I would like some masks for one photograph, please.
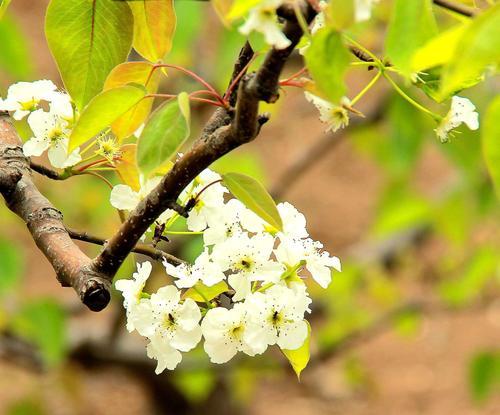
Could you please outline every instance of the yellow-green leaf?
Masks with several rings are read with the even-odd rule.
[[[228,284],[224,281],[220,281],[220,282],[212,286],[207,286],[200,282],[199,282],[189,289],[184,293],[183,298],[190,298],[197,302],[204,302],[209,301],[221,294],[229,290]]]
[[[468,26],[460,38],[458,46],[454,51],[453,56],[449,63],[443,68],[443,72],[440,93],[440,97],[445,97],[458,90],[463,88],[482,75],[486,68],[490,65],[496,66],[500,64],[500,4],[497,4],[475,18]]]
[[[140,188],[139,172],[136,163],[136,156],[137,144],[128,144],[121,147],[120,150],[121,155],[119,160],[115,162],[115,166],[118,174],[123,182],[134,190],[139,192]]]
[[[146,62],[127,62],[119,65],[113,69],[106,80],[104,86],[104,90],[112,89],[132,83],[143,85],[149,95],[157,92],[161,76],[161,71],[157,70],[153,71],[153,64]],[[147,118],[151,111],[153,103],[153,99],[145,99],[114,121],[111,126],[113,132],[120,142],[134,133]]]
[[[133,45],[134,49],[146,59],[153,63],[163,59],[170,50],[172,46],[172,40],[175,32],[176,24],[176,17],[173,2],[173,0],[138,0],[128,2],[134,17],[134,34]]]
[[[141,85],[127,85],[120,87],[111,89],[103,92],[92,99],[83,111],[70,137],[69,148],[70,152],[111,125],[116,119],[129,110],[143,99],[147,91]]]
[[[500,117],[500,96],[497,96],[491,103],[486,113],[483,121],[482,136],[482,147],[484,156],[488,170],[494,184],[497,194],[500,199],[500,125],[499,121]]]
[[[265,188],[257,181],[251,177],[243,174],[234,173],[227,173],[222,175],[223,183],[236,198],[240,200],[243,204],[276,229],[280,231],[283,229],[283,224],[275,203]]]
[[[163,166],[174,155],[189,136],[190,132],[190,117],[189,98],[187,94],[182,92],[176,100],[172,100],[165,103],[153,112],[146,124],[142,133],[138,141],[137,158],[138,167],[144,175],[149,176],[161,166]]]
[[[2,18],[6,11],[8,7],[11,2],[11,0],[1,0],[0,5],[0,19]]]
[[[459,42],[460,39],[468,25],[468,22],[455,26],[439,34],[431,39],[416,51],[412,58],[412,65],[411,63],[412,72],[419,72],[431,68],[444,65],[450,61]]]
[[[234,0],[230,9],[226,17],[230,20],[234,20],[238,19],[247,15],[250,10],[251,9],[256,6],[263,2],[263,0]]]
[[[415,51],[436,34],[437,30],[436,22],[433,12],[431,0],[395,0],[393,11],[386,39],[386,51],[389,58],[396,68],[408,77],[411,73],[411,67],[412,57]]]
[[[126,60],[131,48],[133,32],[133,18],[128,3],[124,1],[106,0],[51,0],[47,10],[45,25],[46,38],[50,49],[56,61],[64,83],[67,89],[80,111],[90,100],[101,91],[105,80],[112,68]]]
[[[310,359],[310,346],[311,328],[309,322],[305,319],[308,329],[308,334],[302,346],[295,350],[282,350],[283,353],[289,361],[299,380],[300,380],[300,375],[303,370],[307,365]]]

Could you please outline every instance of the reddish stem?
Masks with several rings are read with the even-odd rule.
[[[98,165],[104,163],[108,161],[107,159],[101,159],[96,161],[95,161],[83,166],[78,169],[77,168],[77,172],[82,172],[87,169],[96,165]]]
[[[255,59],[258,55],[255,53],[250,60],[239,73],[232,82],[226,91],[223,98],[226,103],[228,99],[231,95],[235,87],[241,79]]]

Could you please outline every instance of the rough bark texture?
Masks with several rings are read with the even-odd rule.
[[[62,215],[38,190],[32,180],[29,160],[23,155],[21,142],[7,114],[0,114],[0,191],[5,200],[7,207],[21,218],[26,224],[36,244],[52,265],[62,286],[72,286],[85,304],[94,311],[98,311],[105,307],[109,301],[110,278],[96,271],[92,266],[92,260],[88,257],[75,245],[65,229],[62,219]]]

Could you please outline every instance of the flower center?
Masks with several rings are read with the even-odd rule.
[[[58,143],[58,142],[64,138],[64,134],[61,128],[54,128],[49,132],[48,136],[51,142],[54,144]]]
[[[237,326],[233,327],[230,333],[230,334],[234,339],[239,340],[240,340],[242,336],[244,331],[244,326],[242,325]]]
[[[243,257],[236,265],[236,268],[242,270],[246,271],[250,271],[253,267],[254,266],[254,262],[251,258],[247,257]]]
[[[29,111],[33,111],[37,109],[38,103],[39,101],[34,98],[33,97],[30,101],[20,102],[19,103],[20,106],[22,110]]]

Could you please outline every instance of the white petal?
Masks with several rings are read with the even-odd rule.
[[[192,350],[200,341],[202,336],[202,332],[200,326],[196,325],[192,330],[188,331],[180,329],[177,329],[174,336],[170,342],[171,346],[181,351],[186,352]]]
[[[134,192],[129,186],[120,184],[113,187],[110,197],[110,201],[112,206],[118,209],[123,210],[128,210],[130,211],[134,209],[140,201],[140,198],[137,192]]]
[[[306,322],[303,320],[295,322],[286,323],[281,326],[280,334],[278,340],[278,344],[281,349],[290,350],[295,350],[302,346],[308,334],[308,328]]]
[[[31,139],[24,143],[23,147],[23,151],[24,155],[28,157],[33,156],[40,156],[50,145],[50,141],[36,138],[31,138]]]

